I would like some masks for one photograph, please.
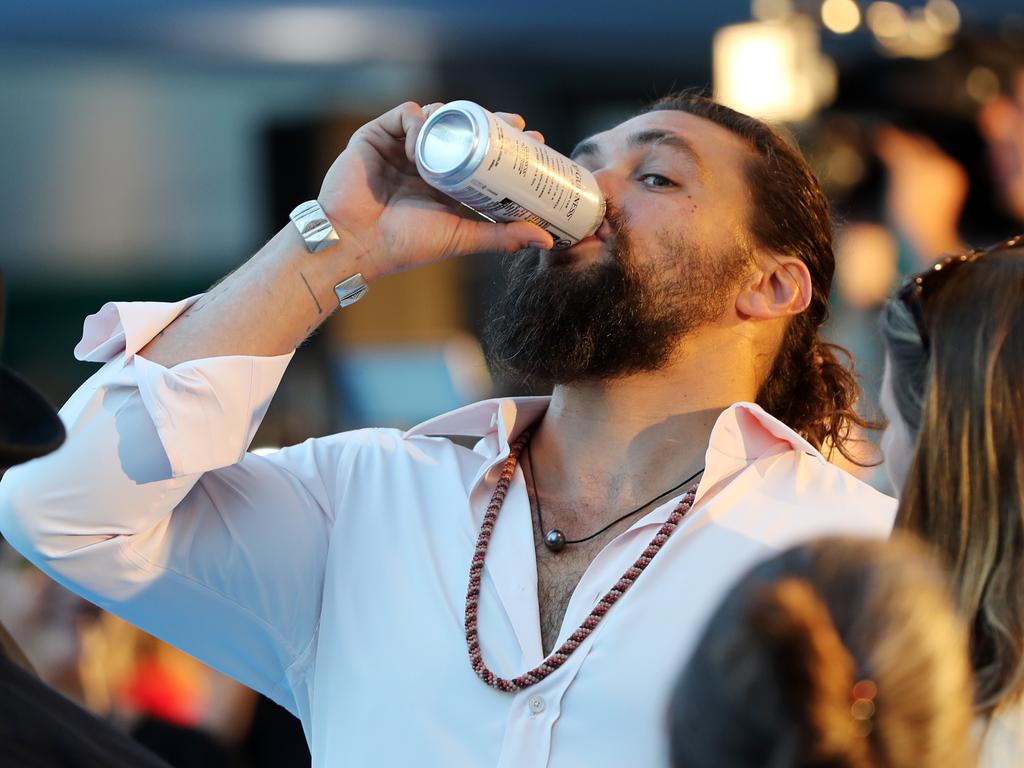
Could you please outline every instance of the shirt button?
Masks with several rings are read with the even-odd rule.
[[[532,714],[539,714],[543,712],[546,706],[543,698],[539,696],[535,695],[528,698],[528,707]]]

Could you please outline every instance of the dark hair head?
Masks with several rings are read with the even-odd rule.
[[[767,379],[762,384],[756,400],[760,405],[826,452],[834,448],[853,461],[859,463],[847,446],[852,424],[870,428],[878,426],[861,419],[854,409],[860,393],[848,352],[821,339],[818,332],[828,315],[828,302],[835,266],[829,204],[803,156],[767,124],[717,103],[691,90],[658,99],[645,111],[678,110],[710,121],[743,139],[753,151],[745,170],[751,196],[749,230],[756,245],[771,252],[798,257],[808,266],[813,284],[809,308],[791,321]]]
[[[669,710],[672,764],[678,768],[925,768],[973,765],[971,695],[964,632],[947,592],[945,576],[923,549],[910,542],[831,538],[795,547],[755,567],[730,591],[711,619],[673,694]],[[853,707],[873,685],[875,694]]]
[[[952,573],[960,610],[969,622],[978,711],[988,714],[1004,705],[1024,699],[1024,495],[1024,313],[1024,247],[992,251],[955,267],[927,298],[922,316],[929,342],[926,350],[910,311],[899,298],[889,300],[879,320],[888,355],[893,395],[901,416],[917,437],[917,447],[901,496],[896,526],[912,531],[935,547]]]

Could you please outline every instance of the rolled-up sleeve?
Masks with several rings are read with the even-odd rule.
[[[333,480],[347,442],[344,435],[308,441],[263,457],[245,453],[292,356],[204,358],[165,369],[136,353],[199,297],[176,303],[111,303],[87,319],[76,357],[104,364],[60,409],[69,437],[57,452],[9,470],[0,482],[0,530],[11,544],[44,571],[79,594],[264,693],[301,716],[306,703],[294,690],[295,678],[314,644],[320,611],[326,552],[333,519]]]

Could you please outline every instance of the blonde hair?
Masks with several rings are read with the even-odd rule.
[[[866,768],[959,768],[976,764],[972,739],[971,684],[964,628],[955,613],[942,572],[921,547],[908,541],[885,542],[854,539],[823,539],[790,550],[756,567],[731,591],[710,622],[675,691],[670,709],[673,762],[677,767]]]
[[[930,342],[926,351],[908,309],[898,300],[891,300],[882,311],[881,326],[893,372],[893,392],[902,417],[917,435],[917,449],[904,486],[896,526],[914,533],[933,546],[952,575],[954,594],[971,630],[970,653],[975,680],[977,710],[984,715],[1024,698],[1024,493],[1024,394],[1024,248],[990,251],[975,260],[958,266],[928,301],[924,310]]]

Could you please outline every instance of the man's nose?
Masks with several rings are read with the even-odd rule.
[[[626,203],[625,191],[629,181],[621,172],[611,168],[603,168],[591,171],[597,183],[606,205],[606,215],[597,234],[603,239],[607,239],[616,228],[621,225],[622,208]]]
[[[621,177],[621,175],[616,173],[614,169],[608,167],[590,171],[595,179],[602,194],[606,200],[613,201],[621,194],[622,188],[624,181]]]

